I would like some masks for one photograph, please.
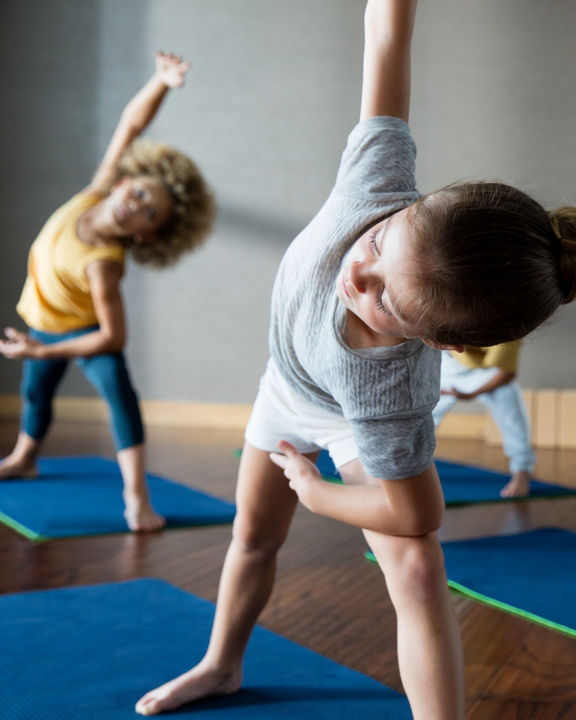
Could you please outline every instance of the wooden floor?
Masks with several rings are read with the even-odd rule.
[[[365,545],[359,531],[298,508],[291,535],[281,555],[276,589],[261,621],[264,626],[348,666],[368,674],[401,691],[396,658],[394,616],[379,569],[363,560]],[[229,539],[230,527],[172,530],[152,536],[125,535],[59,540],[36,545],[0,525],[0,593],[6,593],[158,576],[192,593],[214,601],[221,564]],[[458,596],[453,598],[464,640],[469,720],[574,720],[576,716],[576,640]],[[149,431],[149,469],[233,501],[237,461],[232,450],[241,445],[241,434],[233,432],[166,430]],[[449,511],[441,532],[444,540],[516,531],[550,525],[576,530],[576,499],[457,508]],[[45,447],[46,455],[92,454],[113,455],[106,426],[62,423],[55,426]],[[476,442],[440,441],[438,454],[445,458],[466,461],[506,470],[500,450]],[[540,451],[537,475],[542,479],[576,486],[576,451]],[[9,452],[17,430],[14,422],[0,424],[0,455]]]

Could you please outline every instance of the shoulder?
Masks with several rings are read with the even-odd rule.
[[[120,261],[112,257],[97,255],[88,259],[85,268],[85,272],[91,285],[97,285],[101,287],[113,288],[118,286],[124,274],[124,265],[123,260]]]
[[[407,122],[399,118],[384,116],[377,116],[361,120],[350,133],[337,176],[336,190],[348,194],[367,196],[374,201],[399,200],[402,195],[405,204],[410,204],[418,198],[415,177],[415,164],[416,148]]]
[[[97,204],[104,199],[108,195],[105,193],[99,192],[89,187],[85,188],[75,195],[69,202],[79,206],[90,207]]]

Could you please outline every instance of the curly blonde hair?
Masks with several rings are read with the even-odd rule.
[[[124,177],[146,176],[159,180],[168,191],[172,200],[172,213],[169,222],[156,232],[157,241],[149,245],[138,245],[130,241],[127,246],[135,262],[159,268],[174,264],[182,254],[196,249],[203,243],[211,230],[216,214],[216,205],[212,194],[197,166],[190,158],[173,148],[162,143],[146,139],[135,141],[125,150],[117,165],[117,179]]]

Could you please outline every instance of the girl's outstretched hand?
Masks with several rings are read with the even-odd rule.
[[[33,339],[27,334],[19,331],[11,327],[6,327],[4,330],[7,340],[0,340],[0,352],[5,358],[16,359],[37,358],[39,354],[38,352],[42,347],[42,343]]]
[[[161,52],[160,51],[155,54],[156,62],[156,74],[168,88],[174,88],[180,87],[184,85],[186,73],[190,70],[191,64],[184,60],[179,56],[174,54]]]
[[[273,462],[284,470],[284,475],[289,479],[289,486],[298,496],[301,503],[311,510],[314,509],[310,506],[311,498],[311,491],[317,483],[324,484],[322,477],[316,466],[309,459],[305,457],[292,445],[284,440],[278,443],[279,450],[284,454],[276,453],[270,453],[270,457]]]

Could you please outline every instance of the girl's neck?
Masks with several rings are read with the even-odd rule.
[[[352,312],[346,309],[346,340],[351,349],[364,349],[380,347],[385,347],[398,345],[406,341],[407,339],[379,333],[374,331]]]
[[[76,228],[77,235],[80,241],[90,245],[121,245],[121,239],[116,232],[112,229],[111,224],[107,219],[105,213],[105,197],[95,205],[89,208],[81,214],[78,220]]]

